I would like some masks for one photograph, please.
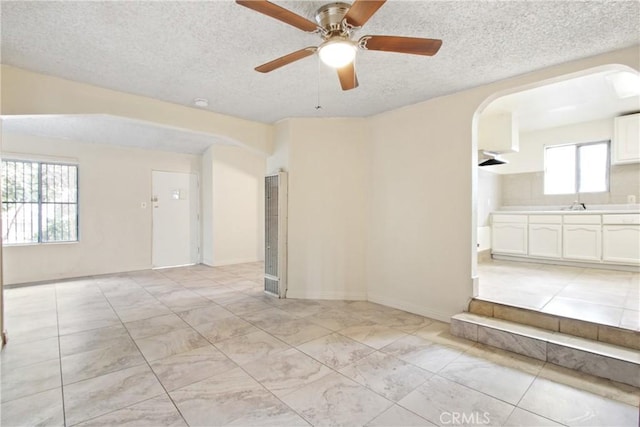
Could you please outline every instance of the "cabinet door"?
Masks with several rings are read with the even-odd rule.
[[[557,224],[529,224],[528,247],[528,255],[532,257],[555,258],[562,258],[562,226]]]
[[[636,225],[605,225],[603,228],[603,261],[628,264],[640,264],[640,226]]]
[[[640,162],[640,113],[615,118],[614,123],[613,156],[613,164]]]
[[[600,225],[585,225],[578,224],[574,225],[563,225],[563,258],[570,259],[601,262],[601,243],[602,233]]]
[[[492,253],[501,254],[527,255],[527,223],[494,223],[492,227]]]

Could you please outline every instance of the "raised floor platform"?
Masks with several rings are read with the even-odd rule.
[[[561,366],[640,388],[640,354],[637,350],[640,346],[640,334],[636,332],[548,315],[538,312],[475,300],[470,305],[470,311],[452,316],[450,329],[453,335],[545,361]]]

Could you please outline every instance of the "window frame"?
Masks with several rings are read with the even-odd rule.
[[[27,242],[7,242],[2,236],[5,230],[3,225],[0,237],[3,246],[22,246],[45,245],[75,244],[80,242],[80,169],[79,164],[75,162],[41,157],[33,158],[27,156],[18,155],[3,157],[0,161],[0,166],[2,180],[6,179],[5,162],[15,162],[37,164],[37,202],[20,202],[36,204],[38,216],[35,226],[37,232],[38,240]],[[66,166],[75,168],[75,202],[44,202],[43,191],[43,178],[42,173],[43,165],[50,166]],[[75,205],[75,240],[43,240],[44,233],[43,226],[43,209],[44,205],[54,205],[56,204]],[[19,202],[5,202],[0,195],[0,202],[3,206],[7,203],[21,203]]]
[[[611,158],[611,140],[605,140],[585,142],[550,145],[544,145],[544,165],[543,188],[543,196],[558,196],[574,194],[593,194],[606,193],[610,191],[610,180]],[[575,168],[574,172],[575,178],[575,182],[574,191],[570,193],[546,193],[546,186],[547,164],[547,150],[551,148],[566,147],[568,146],[575,146]],[[605,175],[605,190],[593,192],[580,191],[580,148],[585,146],[598,145],[601,144],[606,144]]]

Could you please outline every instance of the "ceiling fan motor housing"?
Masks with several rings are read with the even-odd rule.
[[[327,38],[336,35],[348,35],[348,28],[342,23],[346,14],[351,6],[350,4],[341,2],[336,2],[327,4],[319,8],[316,12],[315,19],[318,24],[325,32]]]

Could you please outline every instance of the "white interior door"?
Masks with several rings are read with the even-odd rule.
[[[152,264],[154,268],[178,266],[195,264],[199,262],[199,201],[197,176],[193,174],[153,171],[152,176],[153,243],[152,250]]]

